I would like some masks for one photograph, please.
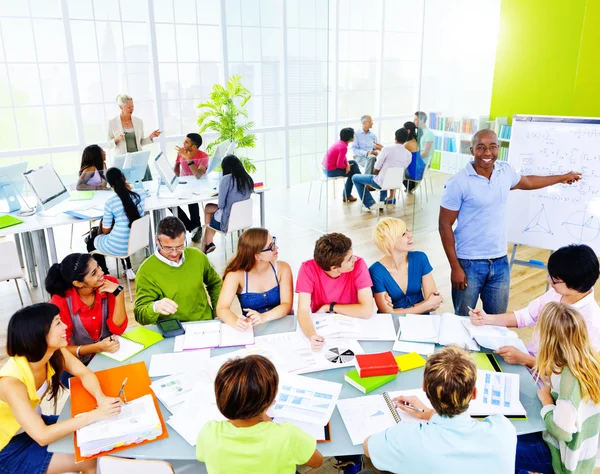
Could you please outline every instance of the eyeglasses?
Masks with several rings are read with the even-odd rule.
[[[163,246],[159,238],[160,249],[167,253],[177,253],[182,252],[185,247],[185,244],[175,247],[169,247]]]
[[[488,147],[487,147],[483,145],[478,145],[476,148],[477,151],[484,153],[488,150],[491,152],[495,152],[499,149],[498,145],[491,145]]]
[[[273,236],[273,240],[271,244],[266,248],[260,251],[261,253],[263,252],[274,251],[276,247],[276,238],[277,237]]]

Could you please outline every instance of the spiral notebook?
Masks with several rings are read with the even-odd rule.
[[[418,397],[425,405],[432,408],[422,389],[401,391],[387,392],[380,394],[338,400],[337,406],[345,425],[353,445],[358,445],[363,443],[365,439],[374,434],[385,430],[401,422],[417,422],[422,421],[408,413],[396,409],[393,404],[392,399],[401,395],[409,396],[413,395]]]

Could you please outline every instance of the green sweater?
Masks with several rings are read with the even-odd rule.
[[[184,248],[184,263],[178,267],[172,267],[163,262],[154,254],[143,262],[136,275],[136,299],[134,309],[135,320],[141,324],[154,324],[160,319],[175,317],[182,321],[210,320],[216,318],[216,307],[222,284],[221,279],[210,263],[205,254],[196,248]],[[174,301],[178,304],[178,311],[169,317],[153,311],[153,303],[166,297]],[[213,307],[209,306],[208,296],[209,296]]]

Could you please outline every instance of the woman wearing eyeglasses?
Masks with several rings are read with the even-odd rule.
[[[217,317],[223,322],[239,329],[244,330],[251,326],[278,319],[291,313],[293,300],[293,279],[291,269],[288,263],[278,260],[278,248],[275,237],[263,228],[250,228],[240,236],[236,253],[229,262],[224,273],[223,284],[217,305]],[[238,316],[230,309],[236,294],[240,303],[242,314]]]

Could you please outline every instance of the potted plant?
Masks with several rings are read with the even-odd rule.
[[[207,153],[211,154],[214,148],[219,144],[227,140],[236,143],[237,150],[241,150],[255,147],[256,136],[249,132],[254,126],[254,122],[250,121],[243,123],[248,117],[248,113],[244,107],[251,97],[251,92],[241,84],[241,76],[235,75],[230,77],[225,87],[219,84],[214,85],[208,101],[198,104],[196,108],[205,109],[198,118],[199,131],[200,135],[208,130],[218,133],[218,137],[207,145]],[[247,172],[251,174],[257,169],[249,157],[237,155]]]

